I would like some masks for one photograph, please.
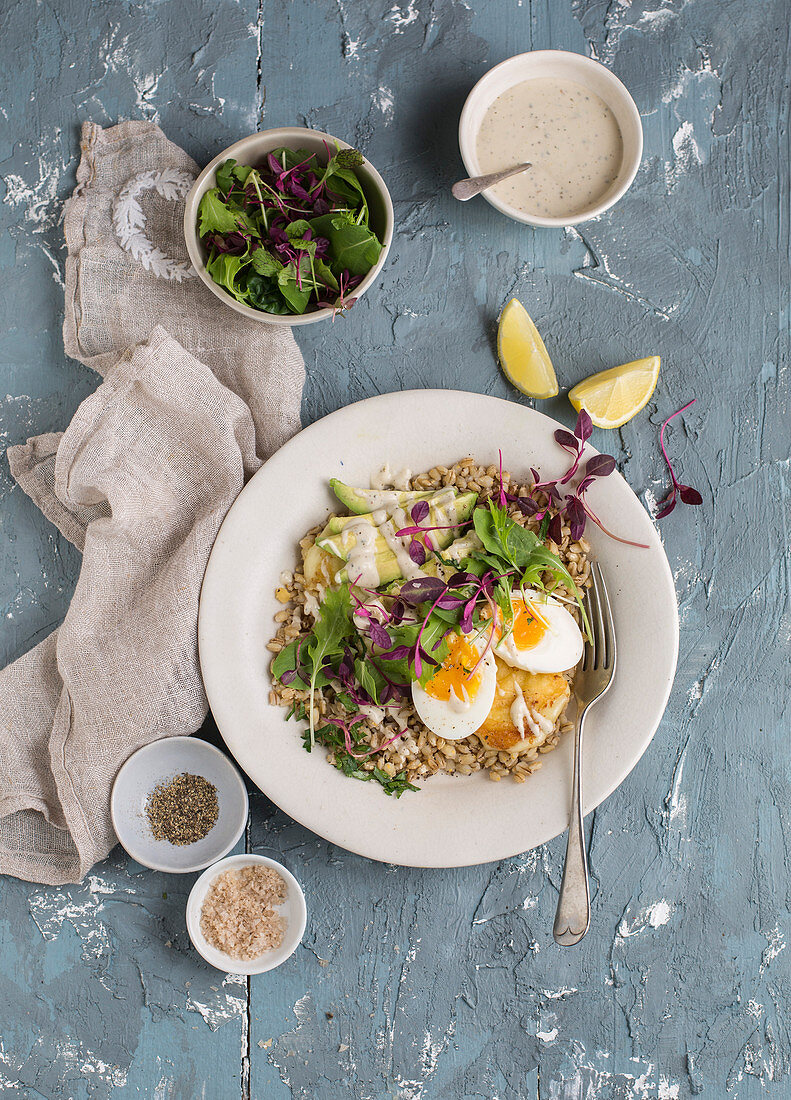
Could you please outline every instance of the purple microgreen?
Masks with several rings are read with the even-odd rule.
[[[428,577],[421,577],[407,582],[400,587],[399,598],[408,606],[415,607],[422,603],[432,601],[441,597],[445,592],[447,587],[443,581],[438,578]]]
[[[616,463],[614,457],[606,454],[597,454],[588,459],[585,468],[585,474],[586,478],[601,477],[607,476],[614,471]]]
[[[561,514],[559,513],[552,517],[548,529],[548,536],[557,546],[562,542],[562,523]]]
[[[291,669],[283,672],[280,677],[280,682],[285,686],[289,685],[297,676],[297,669]]]
[[[560,446],[576,454],[579,449],[579,442],[576,436],[564,429],[556,429],[553,436]]]
[[[398,625],[403,621],[406,611],[405,603],[398,597],[393,603],[390,610],[390,619],[394,625]]]
[[[405,645],[398,645],[391,650],[377,655],[377,659],[394,660],[401,660],[409,657],[410,653],[409,647]]]
[[[648,545],[623,538],[611,532],[583,499],[579,497],[581,503],[587,517],[595,523],[607,536],[620,543],[633,546],[640,548],[648,548]]]
[[[368,626],[368,634],[373,644],[383,649],[388,649],[392,644],[392,639],[384,627],[377,622],[372,620]]]
[[[524,515],[530,516],[535,515],[542,510],[540,505],[530,497],[518,497],[515,502]]]
[[[411,517],[415,524],[420,524],[429,515],[429,503],[425,500],[420,500],[414,504],[411,510]]]
[[[416,565],[421,566],[426,562],[426,552],[425,548],[420,542],[413,538],[410,543],[408,550],[409,555],[411,559]]]
[[[586,513],[581,500],[577,497],[572,497],[568,503],[565,510],[565,514],[570,530],[570,536],[572,541],[577,541],[584,533],[586,521]]]
[[[451,576],[447,583],[449,588],[455,588],[464,586],[471,583],[478,585],[478,579],[475,574],[464,572],[457,572]]]
[[[679,485],[678,487],[680,496],[683,502],[689,505],[701,505],[703,501],[702,495],[697,490],[692,487],[684,485]]]
[[[461,523],[445,525],[439,525],[426,527],[420,526],[409,526],[401,529],[396,532],[397,537],[405,537],[413,535],[442,530],[453,530],[468,526],[473,520],[468,520]]]
[[[584,444],[591,437],[593,425],[591,418],[587,411],[583,408],[579,412],[574,431],[574,435]]]
[[[693,398],[690,402],[669,416],[663,423],[660,429],[660,446],[670,474],[672,483],[671,490],[660,505],[660,509],[656,514],[657,519],[664,518],[672,512],[675,506],[677,494],[683,502],[692,505],[699,505],[703,502],[701,494],[691,486],[683,485],[677,479],[665,446],[664,437],[665,431],[669,423],[692,405],[697,400]]]

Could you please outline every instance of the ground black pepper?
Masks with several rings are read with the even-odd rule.
[[[145,811],[154,839],[167,841],[176,846],[183,846],[193,843],[207,835],[216,822],[219,808],[216,789],[213,784],[203,777],[185,772],[158,786],[148,795]]]

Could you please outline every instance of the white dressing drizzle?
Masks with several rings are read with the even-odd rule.
[[[379,583],[379,575],[376,560],[377,527],[366,521],[358,518],[354,518],[345,524],[342,530],[343,536],[350,535],[354,536],[355,541],[347,559],[347,571],[349,580],[367,587],[376,587]]]
[[[408,554],[412,536],[397,536],[398,531],[415,525],[409,512],[399,504],[398,490],[375,487],[367,497],[371,510],[372,523],[353,517],[343,526],[341,538],[345,541],[351,534],[355,541],[348,555],[347,571],[349,579],[366,587],[375,587],[380,583],[376,560],[376,548],[377,536],[381,536],[394,555],[402,576],[409,581],[426,575]],[[436,491],[427,501],[431,510],[432,522],[426,526],[451,526],[457,522],[457,497],[454,489],[449,487]],[[409,484],[410,471],[404,470],[405,483]],[[387,471],[383,466],[382,475]]]
[[[537,740],[543,742],[555,727],[552,722],[529,705],[525,699],[519,682],[515,682],[516,696],[510,708],[510,716],[515,729],[519,732],[522,739],[526,738],[528,732]]]
[[[411,470],[408,468],[404,468],[393,476],[392,481],[393,487],[397,490],[405,491],[409,490],[412,474]]]

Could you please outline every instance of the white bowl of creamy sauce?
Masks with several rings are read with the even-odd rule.
[[[563,227],[595,217],[619,200],[632,183],[641,160],[643,140],[639,112],[628,90],[608,68],[585,56],[563,51],[547,50],[521,54],[504,61],[483,76],[468,95],[459,123],[459,143],[462,157],[470,177],[494,173],[527,161],[532,167],[489,188],[482,194],[494,207],[515,220],[538,226]]]

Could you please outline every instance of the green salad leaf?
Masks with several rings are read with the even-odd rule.
[[[368,202],[358,172],[365,160],[356,150],[338,150],[324,164],[317,153],[281,148],[269,152],[258,166],[240,165],[231,157],[217,167],[214,186],[202,196],[198,214],[198,231],[208,256],[206,269],[215,282],[239,301],[261,311],[275,314],[300,313],[328,306],[344,312],[356,301],[355,289],[381,257],[382,246],[371,223]]]
[[[199,233],[203,236],[210,232],[227,233],[235,231],[237,227],[237,214],[230,210],[224,201],[223,196],[218,188],[212,188],[203,195],[199,207]]]
[[[310,740],[313,745],[315,728],[313,703],[319,675],[323,670],[325,662],[329,659],[342,656],[344,648],[342,643],[356,632],[351,619],[352,607],[348,582],[336,589],[328,588],[312,634],[307,644],[307,650],[312,666],[310,685]]]

